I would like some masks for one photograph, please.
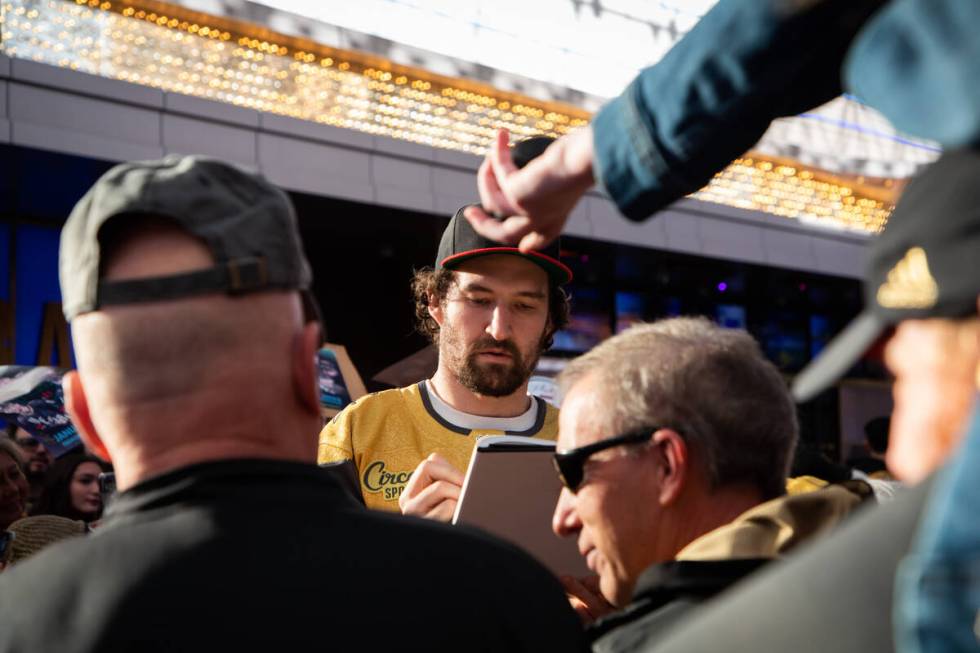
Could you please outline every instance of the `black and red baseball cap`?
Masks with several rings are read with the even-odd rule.
[[[478,257],[497,254],[505,254],[523,257],[544,269],[552,283],[562,285],[571,281],[573,274],[569,267],[560,262],[560,239],[556,239],[544,249],[528,252],[522,252],[516,247],[491,240],[477,233],[463,214],[465,210],[475,204],[467,204],[456,211],[443,234],[439,246],[435,263],[435,269],[454,269],[464,262]],[[516,165],[520,168],[544,151],[555,140],[549,137],[534,137],[517,142],[512,148],[512,157]]]

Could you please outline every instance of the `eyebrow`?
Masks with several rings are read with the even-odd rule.
[[[493,290],[476,282],[471,282],[460,288],[463,292],[482,292],[493,293]],[[524,290],[516,293],[517,295],[530,298],[539,299],[545,299],[546,296],[544,292],[538,291]]]

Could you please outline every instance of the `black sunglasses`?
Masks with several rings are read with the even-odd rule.
[[[555,467],[559,477],[564,486],[574,493],[579,489],[584,477],[584,466],[590,456],[600,451],[617,446],[642,443],[651,439],[654,433],[664,427],[652,426],[618,435],[584,446],[559,453],[555,453],[553,458]]]

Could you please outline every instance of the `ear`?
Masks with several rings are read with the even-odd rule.
[[[549,349],[552,345],[554,336],[557,330],[554,329],[549,310],[549,314],[547,318],[541,341],[543,349]]]
[[[445,318],[445,313],[443,304],[438,302],[433,302],[433,297],[430,293],[429,297],[428,310],[429,314],[441,328],[443,326]]]
[[[294,389],[301,405],[314,414],[319,416],[320,412],[318,396],[318,377],[316,359],[320,341],[320,326],[315,322],[309,322],[304,326],[302,331],[294,338],[292,370]]]
[[[661,506],[666,506],[676,502],[683,492],[690,470],[690,463],[689,450],[686,442],[677,432],[671,429],[661,429],[654,434],[651,447],[657,452],[661,466],[660,472],[661,480],[658,500]]]
[[[111,462],[111,458],[104,444],[96,430],[90,413],[87,399],[81,379],[76,370],[66,372],[62,380],[63,392],[66,410],[87,449],[105,461]]]

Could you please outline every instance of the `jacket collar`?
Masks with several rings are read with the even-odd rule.
[[[309,484],[311,493],[316,486],[338,488],[337,482],[328,472],[312,464],[291,461],[264,459],[237,459],[200,463],[179,468],[144,480],[111,499],[105,514],[106,526],[128,515],[180,504],[213,501],[216,496],[248,499],[250,495],[262,496],[268,493],[270,487],[283,489],[286,481]],[[337,496],[348,494],[340,491]]]
[[[874,495],[870,486],[860,481],[849,481],[844,483],[831,485],[819,490],[802,494],[782,496],[749,509],[731,522],[713,530],[692,541],[677,554],[676,559],[693,561],[728,560],[735,558],[776,558],[808,540],[834,528],[857,507]]]
[[[779,497],[754,507],[740,515],[734,520],[696,539],[683,549],[674,560],[649,566],[637,579],[631,603],[623,609],[601,619],[587,629],[593,641],[611,630],[680,599],[702,601],[710,598],[799,544],[836,526],[859,505],[874,495],[869,485],[860,481],[849,481],[804,494]]]

